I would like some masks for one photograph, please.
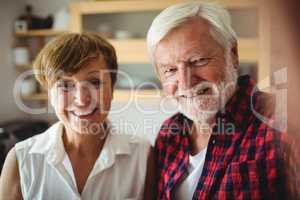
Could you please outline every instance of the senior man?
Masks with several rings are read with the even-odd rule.
[[[282,167],[281,146],[281,134],[271,126],[272,116],[274,102],[270,95],[257,90],[253,80],[248,76],[238,77],[239,58],[238,60],[237,36],[231,26],[230,17],[227,11],[218,5],[213,4],[192,2],[172,6],[166,9],[155,18],[148,32],[147,41],[150,54],[165,93],[176,100],[180,112],[165,121],[160,129],[155,146],[155,151],[157,159],[156,168],[158,176],[157,191],[157,199],[174,199],[179,200],[202,199],[280,199],[284,194]]]

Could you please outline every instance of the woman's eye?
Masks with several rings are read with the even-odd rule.
[[[67,81],[62,81],[58,83],[57,86],[58,88],[63,90],[64,91],[68,91],[66,92],[73,90],[75,88],[75,84],[71,82]]]
[[[93,86],[98,87],[102,85],[104,83],[102,81],[98,79],[93,79],[95,80],[91,80],[89,81]]]

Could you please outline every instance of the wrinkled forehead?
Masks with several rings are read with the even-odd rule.
[[[205,56],[207,54],[209,54],[219,48],[221,46],[215,41],[210,32],[210,26],[206,20],[202,20],[196,19],[198,20],[192,20],[178,27],[171,30],[158,44],[154,52],[154,58],[156,64],[166,64],[172,61],[179,60],[185,60],[193,54],[197,54]]]

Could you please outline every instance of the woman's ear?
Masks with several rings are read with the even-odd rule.
[[[54,87],[50,88],[50,86],[47,90],[48,96],[48,103],[49,101],[51,105],[54,109],[57,102],[56,101],[57,97],[55,96],[57,96],[56,92],[58,91],[55,91]]]

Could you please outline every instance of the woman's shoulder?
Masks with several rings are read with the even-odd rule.
[[[21,188],[20,179],[16,155],[15,148],[12,148],[7,155],[6,159],[5,160],[0,179],[0,199],[22,199]]]

